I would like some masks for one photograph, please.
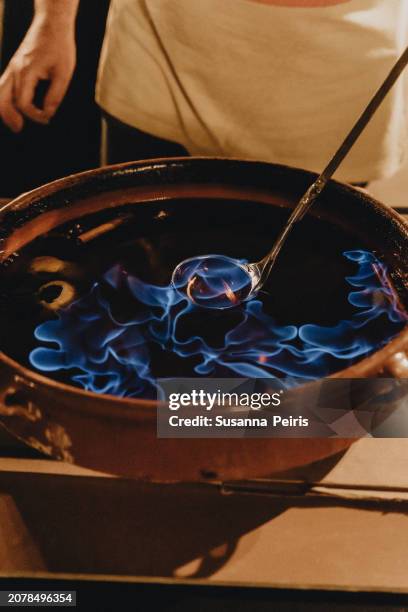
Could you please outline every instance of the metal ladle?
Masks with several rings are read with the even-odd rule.
[[[354,144],[401,73],[408,63],[408,46],[394,66],[330,161],[322,172],[301,198],[291,214],[285,226],[267,255],[257,263],[248,263],[222,255],[202,255],[185,260],[177,265],[172,276],[173,287],[197,305],[214,309],[230,308],[255,297],[265,283],[286,240],[295,223],[301,220],[323,190],[330,179]]]

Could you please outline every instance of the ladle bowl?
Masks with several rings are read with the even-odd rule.
[[[259,282],[260,274],[256,264],[248,264],[242,261],[223,255],[205,255],[184,260],[175,269],[172,276],[172,283],[175,289],[194,304],[206,308],[223,310],[240,304],[255,296],[254,289]]]

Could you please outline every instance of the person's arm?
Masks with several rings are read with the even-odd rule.
[[[79,0],[35,0],[35,11],[33,20],[21,44],[13,56],[0,79],[0,117],[11,130],[18,132],[24,127],[24,117],[45,125],[55,113],[67,90],[74,71],[76,60],[75,33],[75,23]],[[49,80],[50,84],[45,96],[42,109],[35,106],[33,101],[37,84],[42,80]]]

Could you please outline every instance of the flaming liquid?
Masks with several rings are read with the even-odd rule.
[[[372,253],[364,251],[344,252],[345,257],[356,264],[356,273],[346,279],[353,289],[347,299],[357,309],[352,317],[331,327],[308,324],[299,327],[292,325],[280,326],[264,312],[262,301],[256,298],[238,307],[239,322],[231,325],[219,347],[208,345],[200,328],[187,338],[183,333],[184,322],[198,307],[184,297],[171,286],[163,287],[146,284],[117,266],[108,271],[101,282],[95,283],[90,293],[61,312],[57,320],[48,321],[36,327],[35,336],[40,343],[57,345],[58,348],[40,347],[30,352],[30,362],[38,371],[53,372],[63,369],[81,371],[71,381],[93,392],[135,397],[152,395],[155,388],[154,371],[152,367],[152,346],[164,353],[172,353],[183,359],[195,358],[194,374],[203,376],[290,377],[313,379],[326,375],[363,356],[387,341],[406,319],[388,286],[383,285],[378,275],[378,266],[385,273],[383,266]],[[103,295],[102,284],[107,283],[116,293],[126,292],[134,302],[134,309],[140,313],[124,322],[118,322],[112,312],[112,303]],[[384,337],[384,323],[388,328],[388,336]]]
[[[157,377],[247,377],[313,380],[329,375],[352,364],[383,346],[406,325],[407,316],[386,266],[375,254],[349,241],[338,228],[318,227],[319,242],[313,239],[313,224],[302,230],[282,256],[271,280],[272,293],[268,294],[268,286],[253,299],[224,310],[202,308],[198,303],[203,297],[200,279],[188,282],[206,272],[205,288],[230,301],[245,296],[248,288],[240,277],[228,278],[228,264],[221,278],[229,285],[219,284],[219,265],[227,265],[234,243],[250,262],[262,254],[273,238],[268,228],[275,226],[270,218],[259,219],[265,207],[250,206],[256,228],[265,227],[265,232],[252,230],[247,218],[235,229],[230,245],[225,243],[225,229],[208,228],[189,234],[181,242],[179,221],[172,226],[165,216],[155,215],[150,203],[146,210],[161,226],[155,235],[155,224],[148,239],[137,231],[148,226],[148,220],[138,217],[118,225],[105,218],[96,228],[93,217],[38,240],[0,270],[0,338],[3,350],[17,360],[53,378],[94,392],[126,397],[155,397]],[[178,262],[184,260],[197,261],[195,255],[210,248],[219,253],[223,245],[227,254],[217,259],[216,279],[212,266],[185,269],[186,295],[171,284],[171,274]],[[191,228],[191,205],[186,204],[180,215]],[[215,205],[218,223],[222,222],[222,208]],[[235,218],[239,217],[239,203],[232,202]],[[226,218],[230,224],[230,212],[226,210]],[[137,214],[145,214],[140,206]]]

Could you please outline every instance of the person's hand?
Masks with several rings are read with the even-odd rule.
[[[47,124],[55,113],[63,99],[72,77],[76,61],[76,51],[74,33],[71,28],[54,27],[50,24],[34,20],[24,39],[12,58],[0,79],[0,116],[6,125],[14,132],[20,132],[24,125],[25,117],[42,124]],[[37,85],[42,79],[50,82],[44,99],[43,108],[38,108],[34,103],[34,98]]]

